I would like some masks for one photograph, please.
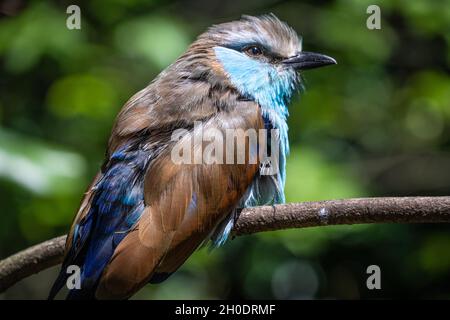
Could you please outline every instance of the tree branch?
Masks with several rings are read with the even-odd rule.
[[[22,279],[58,264],[62,262],[66,236],[62,236],[49,240],[31,247],[0,261],[0,293],[4,291]]]
[[[371,223],[450,223],[450,197],[412,197],[390,198],[368,198],[297,203],[249,208],[242,210],[233,230],[233,235],[238,236],[260,232],[294,228],[299,228],[330,225]],[[0,262],[0,292],[4,291],[19,281],[33,274],[58,264],[62,261],[66,236],[60,236],[29,248],[5,259]]]

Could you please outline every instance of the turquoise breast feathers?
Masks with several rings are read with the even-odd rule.
[[[260,105],[267,130],[274,129],[278,130],[279,136],[279,169],[277,175],[270,177],[263,177],[256,180],[249,189],[241,202],[243,207],[254,206],[268,204],[281,203],[285,202],[284,190],[286,174],[285,170],[286,158],[289,153],[288,128],[287,124],[288,110],[287,106],[293,93],[297,86],[297,74],[293,71],[289,69],[280,70],[268,63],[249,58],[246,54],[229,48],[221,47],[215,47],[215,52],[216,56],[221,63],[231,82],[241,94],[255,101]]]

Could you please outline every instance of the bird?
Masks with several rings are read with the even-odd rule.
[[[274,205],[285,201],[286,158],[289,152],[288,131],[288,105],[294,93],[302,87],[302,74],[304,70],[335,64],[336,60],[329,56],[302,50],[302,40],[292,28],[273,14],[259,16],[243,15],[240,19],[211,26],[190,45],[187,50],[143,89],[129,99],[118,114],[112,129],[103,164],[85,193],[66,240],[65,254],[61,270],[50,291],[49,299],[53,299],[67,282],[69,275],[66,268],[73,265],[79,267],[80,287],[69,289],[66,299],[128,299],[148,283],[161,283],[176,271],[195,251],[206,244],[213,248],[219,247],[227,240],[242,208],[263,205]],[[195,153],[207,142],[195,140],[197,123],[204,129],[213,129],[223,134],[226,130],[276,130],[277,134],[266,142],[258,141],[256,148],[244,147],[244,163],[174,163],[173,150],[182,143]],[[276,159],[278,169],[271,175],[263,174],[264,162],[259,160],[250,162],[251,153],[279,149]],[[177,140],[172,136],[176,130],[183,130],[185,137]]]

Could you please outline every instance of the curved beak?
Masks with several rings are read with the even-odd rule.
[[[304,70],[316,68],[334,64],[338,64],[335,59],[326,55],[321,54],[312,52],[299,52],[298,54],[292,57],[283,60],[282,63],[297,70]]]

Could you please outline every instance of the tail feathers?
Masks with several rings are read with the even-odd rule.
[[[53,300],[58,293],[66,283],[67,281],[68,276],[64,271],[64,267],[63,265],[60,272],[51,289],[49,295],[47,299],[49,300]]]
[[[82,281],[83,285],[81,289],[71,289],[66,297],[66,300],[91,300],[95,299],[95,287],[97,286],[91,284],[91,281],[88,280]],[[70,275],[65,272],[65,267],[63,266],[49,293],[48,300],[53,300],[61,289],[65,286]]]
[[[78,290],[76,289],[72,289],[74,290],[70,290],[69,294],[67,295],[66,300],[95,300],[95,290],[90,290],[82,289]]]

